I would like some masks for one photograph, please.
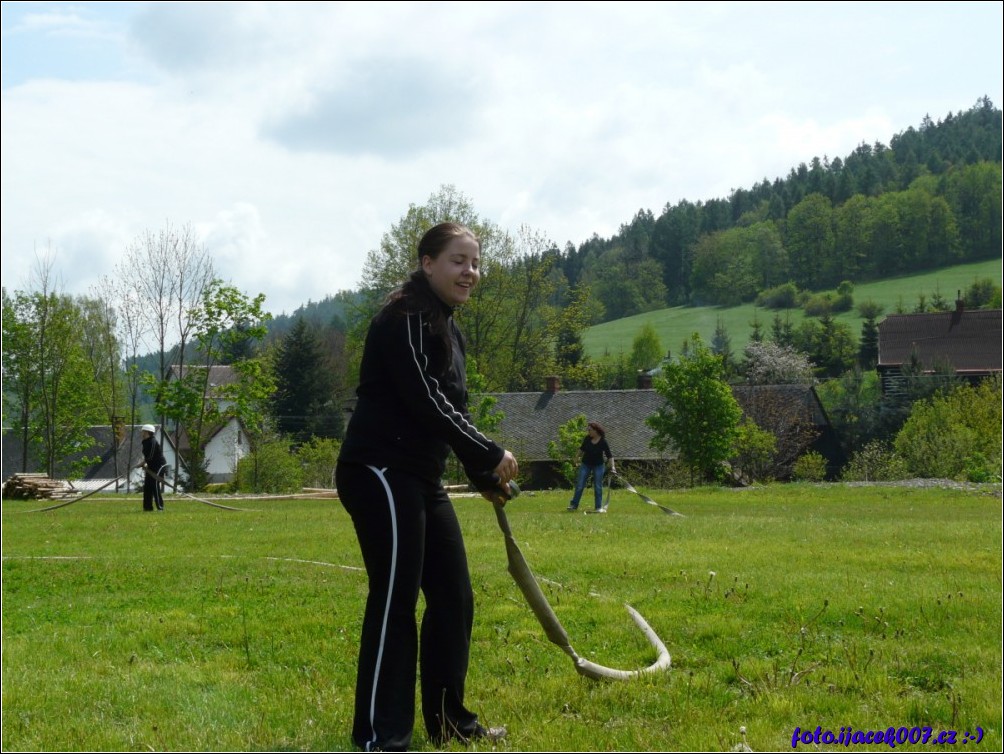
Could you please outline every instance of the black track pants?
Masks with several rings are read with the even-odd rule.
[[[143,510],[148,511],[153,511],[155,506],[157,510],[164,510],[164,501],[161,486],[162,477],[155,475],[151,471],[144,470],[143,499]],[[159,472],[163,474],[163,467]]]
[[[461,530],[452,504],[442,486],[402,472],[352,464],[339,464],[335,475],[339,498],[352,518],[368,575],[369,589],[362,626],[356,686],[353,739],[362,750],[404,750],[409,747],[414,726],[416,665],[420,668],[423,719],[430,737],[437,745],[456,735],[472,734],[479,721],[463,704],[473,619],[473,594]],[[426,605],[421,624],[421,653],[415,616],[420,588]]]

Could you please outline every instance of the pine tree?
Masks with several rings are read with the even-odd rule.
[[[726,327],[721,317],[718,317],[714,334],[711,343],[711,352],[722,358],[722,363],[725,377],[727,380],[735,376],[738,370],[731,345],[731,340]]]
[[[878,358],[878,330],[876,322],[872,317],[864,321],[862,325],[858,357],[858,363],[863,370],[869,371],[875,368]]]
[[[762,343],[764,340],[763,329],[762,324],[754,311],[754,319],[750,323],[751,331],[749,337],[749,341],[753,343]]]
[[[875,369],[878,359],[878,330],[876,321],[883,311],[883,307],[870,300],[861,303],[858,307],[858,313],[865,319],[862,324],[858,355],[858,364],[862,370],[869,371]]]
[[[312,437],[334,438],[342,436],[343,426],[340,409],[335,398],[334,378],[326,366],[326,359],[317,333],[300,317],[279,345],[275,366],[277,387],[273,403],[276,424],[280,432],[290,435],[296,442],[305,442]]]

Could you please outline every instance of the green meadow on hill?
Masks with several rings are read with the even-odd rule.
[[[593,326],[585,331],[582,338],[586,353],[592,358],[630,354],[634,338],[646,323],[653,327],[664,349],[675,354],[692,333],[697,332],[705,343],[710,343],[719,321],[724,325],[735,351],[740,351],[748,340],[752,321],[759,320],[763,333],[768,334],[776,312],[783,319],[790,316],[791,324],[797,327],[805,316],[802,310],[782,310],[777,312],[755,306],[751,303],[732,307],[674,307],[645,313]],[[932,296],[938,294],[950,303],[954,302],[959,291],[963,292],[978,279],[988,278],[1002,284],[1002,260],[998,259],[949,267],[940,270],[855,285],[853,293],[855,308],[834,318],[849,327],[853,336],[859,337],[863,320],[857,313],[855,305],[869,300],[882,305],[885,315],[900,310],[911,313],[916,307],[922,294],[929,304]]]

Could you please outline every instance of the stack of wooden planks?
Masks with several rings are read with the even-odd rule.
[[[63,500],[75,497],[78,493],[68,482],[49,478],[47,475],[39,473],[16,473],[6,480],[3,487],[3,499],[16,499]]]

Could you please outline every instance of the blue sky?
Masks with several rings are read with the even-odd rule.
[[[2,285],[26,290],[39,258],[49,258],[65,292],[86,295],[102,276],[114,276],[129,244],[168,225],[191,225],[214,257],[217,273],[249,294],[265,293],[267,308],[278,314],[360,284],[365,257],[413,204],[421,205],[444,185],[454,185],[484,218],[508,229],[530,228],[562,246],[612,234],[643,208],[658,215],[667,204],[724,197],[733,189],[776,178],[816,156],[844,157],[861,143],[885,142],[923,119],[969,109],[983,95],[1002,107],[1002,2],[476,3],[3,2],[2,7]]]

